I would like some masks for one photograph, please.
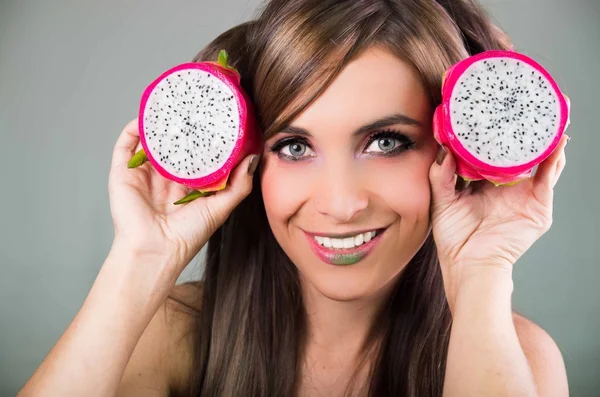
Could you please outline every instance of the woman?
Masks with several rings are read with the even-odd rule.
[[[256,20],[233,28],[210,43],[194,60],[213,60],[221,47],[227,49],[256,107],[265,142],[262,156],[245,159],[236,169],[226,190],[180,207],[170,204],[187,193],[183,187],[161,178],[148,164],[130,171],[125,164],[140,147],[135,119],[125,127],[114,148],[109,187],[115,234],[113,247],[78,315],[19,395],[89,396],[568,396],[567,382],[561,353],[551,338],[538,326],[511,311],[512,269],[517,260],[551,225],[553,189],[565,164],[564,139],[558,150],[539,167],[535,176],[514,186],[497,188],[484,182],[457,189],[453,155],[438,146],[431,132],[432,111],[440,101],[441,75],[451,64],[486,49],[509,47],[510,42],[473,0],[361,0],[357,1],[271,0]],[[203,283],[174,286],[179,274],[208,240],[208,253]],[[346,244],[359,247],[373,238],[372,249],[328,248]]]

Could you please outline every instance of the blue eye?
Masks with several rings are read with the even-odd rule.
[[[393,138],[383,137],[373,141],[369,146],[366,151],[369,152],[388,152],[393,150],[399,145],[400,145],[399,141]]]
[[[270,148],[271,152],[275,153],[281,158],[296,161],[302,160],[306,158],[314,157],[315,153],[310,147],[310,145],[304,139],[297,137],[291,137],[280,140],[276,143]]]
[[[405,135],[395,131],[389,130],[384,131],[376,132],[370,137],[365,149],[365,152],[370,153],[375,153],[383,155],[391,155],[412,148],[415,143]]]
[[[382,156],[392,156],[412,148],[415,142],[402,133],[391,130],[386,130],[373,133],[370,137],[363,152]],[[316,156],[316,155],[308,141],[302,137],[294,136],[282,139],[271,146],[269,150],[282,159],[290,161],[297,161],[306,160]]]
[[[280,151],[289,156],[296,157],[301,157],[305,154],[307,150],[307,146],[305,144],[296,142],[297,143],[292,143],[288,144],[281,149],[282,150]]]

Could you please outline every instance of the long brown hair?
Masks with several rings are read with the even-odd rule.
[[[272,0],[264,4],[255,19],[226,31],[210,43],[194,58],[194,62],[215,60],[220,49],[226,49],[230,55],[230,62],[240,71],[243,85],[255,106],[260,125],[266,138],[281,129],[322,93],[345,65],[370,46],[379,46],[389,51],[416,69],[430,98],[432,109],[441,101],[440,93],[442,74],[451,65],[470,55],[489,49],[507,49],[510,45],[508,38],[495,25],[476,0]],[[280,247],[270,229],[265,212],[258,177],[255,177],[253,190],[209,241],[199,313],[194,332],[194,363],[189,395],[206,397],[243,396],[295,396],[298,392],[299,377],[306,338],[306,320],[297,269]],[[381,310],[370,332],[364,352],[377,345],[376,356],[369,370],[368,396],[441,396],[445,372],[451,317],[446,299],[434,241],[431,234],[415,257],[407,264],[390,298]]]

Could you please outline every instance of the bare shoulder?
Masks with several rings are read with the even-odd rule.
[[[186,394],[193,368],[193,350],[197,321],[201,308],[202,282],[196,281],[178,285],[174,287],[165,303],[165,315],[170,326],[168,330],[169,351],[168,360],[168,371],[171,390],[177,395]]]
[[[551,336],[542,328],[534,322],[513,311],[513,319],[519,340],[522,348],[528,360],[538,388],[540,396],[552,396],[565,397],[569,396],[567,375],[564,360],[560,349]]]
[[[181,394],[188,384],[193,364],[192,350],[195,321],[200,312],[201,283],[197,282],[191,282],[175,286],[152,319],[139,340],[123,375],[117,396],[137,396],[164,397]]]

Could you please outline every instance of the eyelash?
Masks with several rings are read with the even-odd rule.
[[[388,129],[385,130],[377,131],[370,135],[367,142],[364,146],[363,150],[369,147],[372,143],[381,139],[389,138],[394,139],[400,142],[398,146],[388,152],[384,152],[377,154],[370,154],[373,156],[381,156],[390,157],[406,150],[414,148],[415,142],[404,134],[399,131]],[[299,143],[313,149],[309,143],[305,138],[296,136],[290,136],[282,139],[278,141],[269,148],[270,151],[276,154],[283,159],[293,161],[301,161],[303,157],[290,156],[282,153],[281,150],[287,146],[295,143]]]

